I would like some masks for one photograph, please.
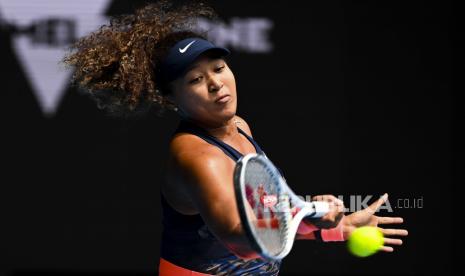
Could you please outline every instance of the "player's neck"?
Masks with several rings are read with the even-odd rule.
[[[193,121],[193,124],[194,123],[199,126],[205,130],[211,135],[223,141],[231,140],[232,139],[236,136],[238,135],[238,131],[235,118],[234,117],[224,123],[212,125],[214,124],[207,124],[200,122]]]

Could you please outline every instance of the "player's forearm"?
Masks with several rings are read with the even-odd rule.
[[[342,241],[347,240],[347,227],[344,218],[343,218],[336,227],[328,229],[322,229],[314,228],[314,226],[310,224],[306,224],[303,220],[299,226],[298,232],[295,239],[319,240],[327,242],[332,241]]]
[[[301,234],[297,233],[295,239],[296,240],[315,240],[316,238],[314,232],[311,232],[307,234]]]

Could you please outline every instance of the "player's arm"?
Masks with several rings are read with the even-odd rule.
[[[329,203],[330,211],[326,215],[320,218],[314,219],[303,219],[299,226],[297,234],[295,239],[315,240],[315,239],[328,241],[343,240],[344,237],[342,221],[341,221],[344,215],[344,206],[343,201],[331,195],[321,195],[313,197],[312,201],[321,201]]]
[[[217,238],[229,249],[235,254],[243,258],[254,258],[259,257],[251,248],[243,231],[235,199],[233,184],[233,171],[234,167],[229,159],[221,152],[214,148],[200,145],[199,147],[178,151],[174,154],[176,164],[182,173],[183,182],[184,188],[187,192],[196,209],[200,214],[208,227]]]
[[[311,232],[307,234],[298,234],[297,232],[295,239],[296,240],[315,240],[316,238],[315,233],[313,232]]]

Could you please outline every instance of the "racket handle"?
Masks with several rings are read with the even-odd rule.
[[[315,211],[314,215],[310,216],[313,218],[317,218],[322,217],[328,213],[329,211],[329,204],[328,202],[320,201],[314,201],[310,203],[314,204],[313,205],[314,211]]]

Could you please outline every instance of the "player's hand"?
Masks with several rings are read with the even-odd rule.
[[[341,222],[343,226],[344,239],[347,240],[350,235],[356,228],[364,226],[371,226],[378,227],[384,236],[384,247],[380,250],[387,252],[391,252],[395,249],[391,245],[402,245],[402,240],[398,237],[406,236],[408,235],[408,231],[404,229],[398,229],[382,228],[377,225],[392,224],[399,224],[403,223],[403,218],[399,217],[381,217],[375,215],[376,211],[387,201],[388,195],[384,194],[382,197],[368,207],[362,210],[353,213],[349,215],[344,217]]]
[[[316,218],[304,219],[304,220],[309,222],[318,228],[323,229],[327,229],[336,227],[338,225],[344,214],[344,206],[343,201],[339,199],[332,195],[320,195],[312,198],[312,201],[321,201],[329,203],[329,212],[324,216],[320,218]]]

